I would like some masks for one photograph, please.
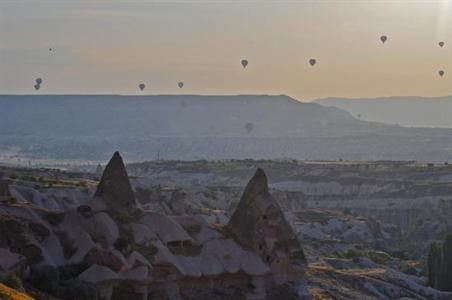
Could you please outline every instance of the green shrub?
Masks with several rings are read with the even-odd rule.
[[[7,274],[1,277],[0,278],[0,282],[11,288],[21,291],[24,291],[22,280],[14,273],[7,273]]]
[[[17,204],[17,199],[14,197],[10,197],[7,202],[8,204],[12,205]]]

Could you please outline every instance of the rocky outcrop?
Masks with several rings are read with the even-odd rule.
[[[227,230],[233,234],[237,242],[245,248],[253,251],[259,253],[262,259],[269,264],[273,275],[277,282],[281,282],[289,280],[295,280],[301,278],[303,273],[303,268],[306,262],[305,256],[303,250],[299,241],[291,226],[286,220],[282,211],[275,199],[270,194],[268,188],[267,177],[262,169],[258,169],[255,174],[246,187],[240,201],[227,226]]]
[[[105,168],[102,177],[95,193],[95,197],[101,197],[106,203],[109,208],[117,212],[131,211],[136,205],[134,194],[130,184],[128,176],[122,158],[118,152],[115,152],[113,156]]]

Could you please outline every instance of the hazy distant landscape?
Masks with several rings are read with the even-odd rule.
[[[341,108],[349,112],[355,117],[363,120],[415,127],[435,127],[452,128],[452,96],[436,97],[430,98],[426,97],[407,96],[403,97],[369,98],[356,98],[352,99],[342,98],[328,98],[315,100],[315,102],[325,106]]]
[[[73,0],[0,0],[0,300],[452,300],[452,0],[281,0],[181,0],[177,1]]]
[[[237,159],[254,158],[275,159],[288,158],[292,159],[411,160],[442,162],[450,160],[452,156],[452,129],[430,128],[407,128],[399,126],[361,120],[343,109],[322,106],[316,103],[303,103],[286,96],[199,96],[195,95],[161,96],[90,96],[43,95],[39,96],[0,96],[0,142],[3,160],[22,164],[42,160],[105,161],[113,151],[120,150],[129,161],[138,161],[158,159]]]

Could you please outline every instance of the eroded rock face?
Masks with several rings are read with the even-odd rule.
[[[242,196],[239,204],[232,216],[227,226],[228,231],[234,235],[236,240],[241,246],[259,253],[264,261],[270,265],[272,273],[277,281],[283,281],[300,278],[303,273],[303,267],[306,262],[305,256],[300,243],[290,225],[286,220],[282,211],[278,204],[268,191],[267,177],[262,169],[258,169],[253,177],[249,182]]]
[[[124,210],[130,210],[134,208],[136,204],[134,196],[122,158],[118,152],[115,152],[113,156],[105,168],[102,177],[95,193],[95,197],[102,197],[110,208],[118,212],[122,212]]]

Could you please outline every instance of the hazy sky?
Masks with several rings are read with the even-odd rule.
[[[331,96],[360,97],[402,95],[436,96],[452,94],[452,1],[377,0],[255,1],[212,1],[48,0],[0,0],[0,93],[36,93],[33,87],[35,78],[42,77],[44,82],[39,93],[102,93],[139,94],[137,86],[142,81],[148,86],[144,93],[156,94],[179,93],[214,94],[286,94],[303,100]],[[243,57],[250,61],[245,71],[239,63]],[[388,41],[384,45],[378,40],[381,34],[389,35]],[[307,61],[315,57],[319,63],[311,68]],[[177,87],[178,80],[186,82],[183,90]],[[442,79],[437,74],[442,68],[446,73]],[[438,45],[439,40],[447,44],[442,49]]]

